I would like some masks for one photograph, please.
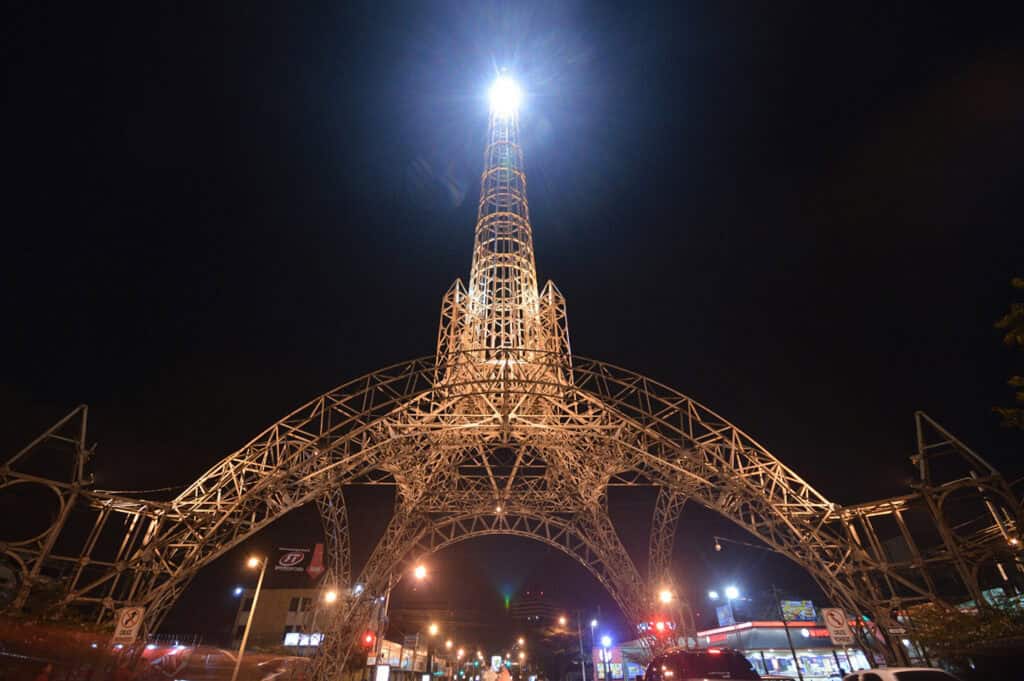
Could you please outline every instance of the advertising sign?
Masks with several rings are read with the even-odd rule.
[[[318,580],[326,571],[323,544],[318,542],[312,549],[305,547],[287,546],[278,548],[276,558],[273,563],[273,572],[285,578],[300,577],[304,574],[314,581]]]
[[[311,551],[307,548],[300,548],[282,547],[278,549],[278,557],[274,567],[275,572],[302,572],[308,556]]]
[[[727,604],[716,607],[716,612],[719,626],[727,626],[735,624],[735,620],[731,604]]]
[[[816,616],[814,606],[812,601],[804,600],[798,601],[788,600],[784,600],[780,602],[783,618],[787,621],[799,621],[812,622],[816,620]]]
[[[145,607],[126,607],[118,610],[115,620],[115,628],[111,643],[118,644],[129,645],[135,642],[142,624],[145,611]]]
[[[831,641],[834,645],[848,646],[854,644],[854,636],[849,626],[848,619],[844,610],[839,608],[823,608],[822,611],[824,622],[828,630]]]

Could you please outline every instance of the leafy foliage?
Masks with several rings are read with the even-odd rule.
[[[923,605],[913,610],[914,638],[926,648],[930,654],[950,658],[956,658],[992,652],[1000,648],[1012,648],[1020,645],[1024,638],[1024,609],[1017,600],[998,599],[985,608],[974,610],[947,609],[933,604]]]
[[[1003,331],[1003,343],[1009,347],[1024,350],[1024,303],[1013,302],[1010,307],[1009,311],[994,324],[995,328]],[[1002,416],[1002,425],[1007,427],[1024,429],[1024,406],[1016,407],[997,407],[993,409]],[[1020,405],[1024,405],[1024,376],[1013,375],[1007,382],[1016,391],[1015,398]],[[1016,277],[1011,280],[1011,285],[1016,289],[1024,289],[1024,278]]]

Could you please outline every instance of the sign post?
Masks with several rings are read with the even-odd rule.
[[[113,644],[131,645],[135,642],[142,625],[145,612],[145,607],[125,607],[117,611],[114,633],[112,639]]]
[[[853,645],[855,641],[854,636],[850,628],[846,614],[844,610],[840,608],[823,608],[822,611],[824,622],[828,630],[830,639],[834,645],[845,646]]]

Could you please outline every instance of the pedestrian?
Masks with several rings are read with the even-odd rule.
[[[46,663],[42,668],[39,673],[35,678],[34,681],[50,681],[50,677],[53,671],[53,665],[50,663]]]

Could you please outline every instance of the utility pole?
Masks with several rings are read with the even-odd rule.
[[[798,676],[800,681],[804,681],[804,679],[797,654],[793,645],[792,639],[778,593],[778,591],[773,583],[771,589],[776,607],[777,607],[796,668]]]
[[[587,661],[584,656],[584,652],[581,625],[581,610],[576,611],[578,641],[579,643],[580,661],[581,665],[582,681],[587,681],[586,670],[586,665]]]

